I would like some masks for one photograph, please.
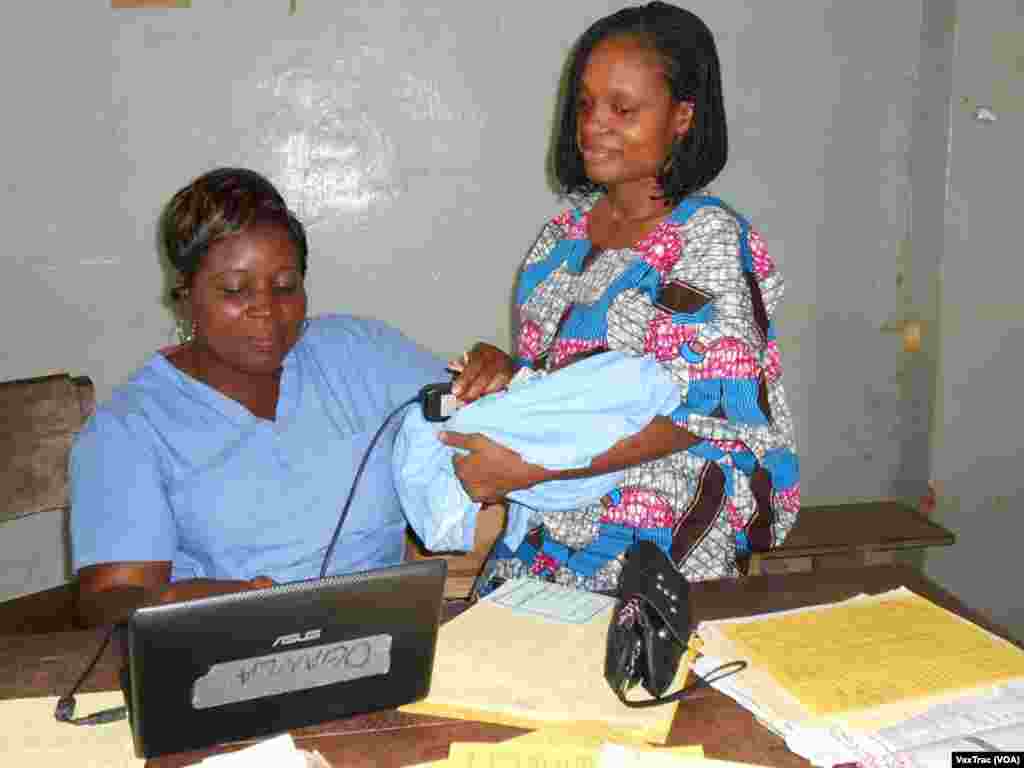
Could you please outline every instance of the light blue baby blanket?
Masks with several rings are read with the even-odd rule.
[[[489,395],[459,409],[446,423],[426,422],[419,407],[409,409],[397,434],[393,454],[394,482],[408,520],[428,551],[468,551],[473,548],[476,518],[481,506],[470,499],[454,473],[452,459],[455,450],[439,441],[437,432],[480,433],[520,454],[525,461],[552,469],[583,468],[618,441],[643,429],[654,417],[671,413],[680,404],[680,390],[666,370],[653,359],[611,351],[583,359],[548,375],[523,369],[505,391]],[[553,511],[571,509],[593,503],[622,483],[623,471],[585,478],[550,481],[511,493],[504,542],[514,551],[526,535],[532,510]]]

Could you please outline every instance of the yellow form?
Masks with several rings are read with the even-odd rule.
[[[766,615],[755,620],[717,623],[717,628],[753,667],[767,674],[812,716],[831,716],[962,691],[1024,676],[1024,651],[909,590],[901,589],[879,596],[848,601],[816,610],[787,612],[776,616]]]
[[[518,610],[495,601],[483,600],[440,628],[429,695],[425,700],[399,708],[403,711],[490,722],[533,729],[556,725],[562,731],[627,742],[650,741],[663,744],[667,739],[677,704],[632,710],[621,703],[604,678],[605,649],[612,602],[601,611],[581,610],[579,591],[571,590],[564,603],[570,615],[565,622],[549,620],[557,585],[547,585],[544,605],[533,603]],[[687,666],[681,663],[676,682],[677,686],[686,680]]]

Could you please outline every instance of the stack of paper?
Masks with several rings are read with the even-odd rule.
[[[429,695],[424,701],[402,707],[403,711],[476,720],[534,729],[554,725],[578,733],[636,743],[666,741],[676,710],[676,704],[635,710],[622,705],[604,678],[606,637],[614,599],[535,580],[511,580],[469,610],[440,627]],[[681,664],[677,685],[684,681],[688,670]]]
[[[715,684],[785,739],[790,749],[822,767],[847,762],[884,766],[950,765],[950,753],[955,750],[1018,750],[1024,747],[1024,651],[903,588],[873,597],[863,596],[836,604],[741,619],[701,623],[698,630],[705,654],[696,664],[701,675],[726,661],[743,658],[750,665],[742,672]]]

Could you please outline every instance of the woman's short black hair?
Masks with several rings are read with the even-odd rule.
[[[252,225],[271,225],[285,228],[296,249],[299,271],[306,275],[308,248],[304,226],[288,208],[285,200],[269,180],[253,170],[227,167],[214,169],[200,176],[177,192],[166,205],[160,217],[159,230],[160,242],[170,262],[181,273],[186,287],[190,283],[209,247],[219,239],[238,233]]]
[[[662,59],[673,100],[693,103],[693,120],[684,138],[674,143],[665,171],[658,178],[664,196],[674,204],[713,181],[726,165],[728,144],[719,59],[712,33],[703,21],[691,12],[665,2],[651,2],[643,6],[625,8],[594,23],[582,36],[575,47],[569,64],[568,79],[554,155],[554,173],[564,193],[586,193],[600,188],[587,178],[576,139],[577,125],[576,108],[581,77],[591,52],[600,43],[611,38],[635,38],[655,51]]]

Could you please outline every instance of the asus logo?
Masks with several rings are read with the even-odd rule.
[[[322,629],[312,629],[302,633],[293,633],[284,635],[277,638],[272,645],[272,647],[283,646],[312,641],[321,637]]]

